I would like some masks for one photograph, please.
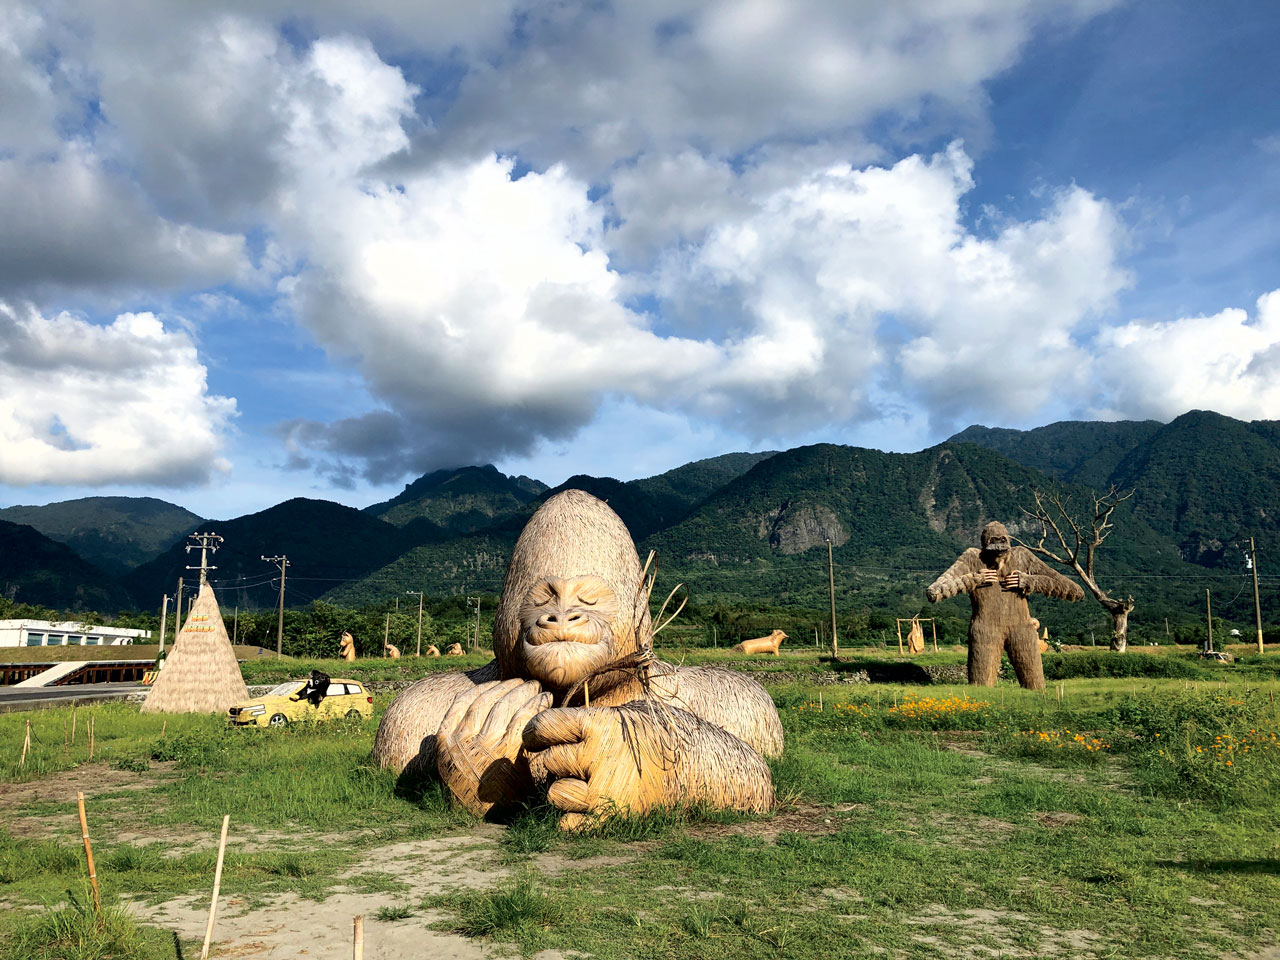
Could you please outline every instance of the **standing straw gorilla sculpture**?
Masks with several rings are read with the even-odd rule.
[[[474,671],[425,677],[403,692],[388,709],[376,736],[373,754],[381,765],[414,774],[438,773],[456,799],[477,815],[495,817],[547,787],[548,800],[563,812],[560,827],[571,830],[613,812],[639,812],[694,803],[759,812],[773,805],[771,775],[764,758],[782,754],[782,728],[771,698],[757,682],[740,674],[712,668],[685,668],[663,663],[653,656],[647,585],[631,538],[621,520],[605,503],[582,491],[568,490],[548,499],[529,521],[514,548],[496,615],[493,636],[495,661]]]
[[[969,548],[925,591],[929,602],[937,602],[967,591],[973,608],[969,632],[968,678],[971,685],[995,686],[1002,650],[1006,651],[1022,687],[1038,690],[1045,688],[1038,633],[1029,612],[1027,597],[1034,593],[1072,601],[1083,599],[1083,588],[1046,565],[1025,547],[1012,547],[1007,528],[995,520],[984,527],[981,536],[981,548]]]

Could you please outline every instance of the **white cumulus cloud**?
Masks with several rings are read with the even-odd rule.
[[[1097,412],[1100,416],[1170,419],[1192,408],[1208,409],[1244,420],[1280,418],[1280,289],[1259,297],[1252,320],[1244,309],[1228,308],[1214,315],[1186,317],[1165,321],[1135,321],[1102,330],[1097,338],[1093,368],[1102,397]]]
[[[117,483],[184,485],[202,482],[230,468],[220,451],[235,408],[235,401],[208,393],[205,368],[188,334],[168,329],[150,313],[124,313],[108,325],[95,324],[67,313],[46,317],[33,309],[0,302],[0,483],[12,485],[103,485]]]

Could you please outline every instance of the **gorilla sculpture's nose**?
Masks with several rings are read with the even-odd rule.
[[[543,612],[536,620],[536,626],[550,635],[550,639],[559,640],[576,640],[593,642],[596,638],[587,617],[578,609],[559,601]]]

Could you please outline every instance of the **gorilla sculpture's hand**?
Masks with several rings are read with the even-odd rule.
[[[557,708],[536,714],[525,727],[523,741],[534,780],[554,780],[548,791],[549,802],[565,812],[558,825],[570,831],[610,813],[642,813],[652,808],[698,802],[758,812],[770,809],[773,797],[768,766],[750,747],[730,734],[681,709],[656,707],[638,702],[617,707]]]
[[[538,681],[511,680],[485,683],[457,696],[442,720],[436,740],[437,764],[440,775],[458,801],[478,816],[513,805],[529,796],[532,784],[527,761],[521,749],[521,732],[534,715],[552,705],[552,695],[543,692]]]
[[[1021,571],[1014,570],[1000,580],[1001,587],[1005,590],[1013,592],[1024,592],[1024,575]]]

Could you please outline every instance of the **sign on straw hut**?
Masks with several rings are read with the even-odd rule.
[[[212,589],[208,584],[203,584],[200,591],[142,708],[143,712],[199,713],[224,712],[234,703],[248,699],[248,693]]]

